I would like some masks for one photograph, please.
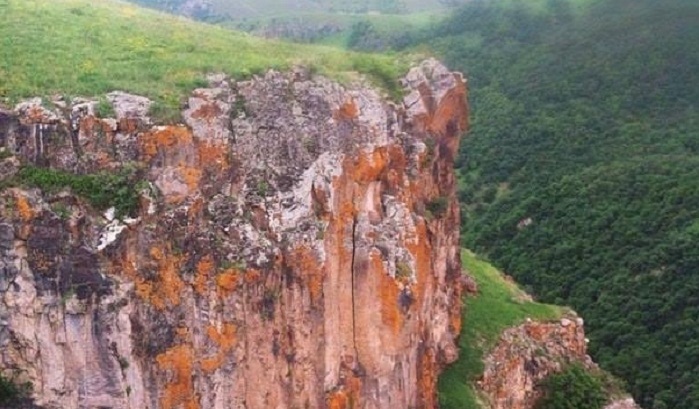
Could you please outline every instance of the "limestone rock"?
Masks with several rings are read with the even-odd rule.
[[[20,165],[20,161],[14,156],[11,156],[0,160],[0,181],[6,179],[15,175],[19,169]],[[0,152],[0,155],[2,155],[2,152]]]
[[[636,403],[634,399],[629,397],[630,398],[625,398],[617,400],[605,406],[605,409],[641,409]]]
[[[557,322],[538,322],[527,319],[524,324],[506,330],[501,336],[496,346],[486,357],[484,374],[478,385],[487,399],[489,407],[493,409],[533,409],[537,401],[541,396],[541,392],[538,388],[539,383],[552,374],[559,372],[569,363],[578,363],[589,369],[598,370],[596,365],[587,354],[587,341],[585,337],[582,318],[572,315],[561,319]],[[639,409],[632,397],[615,398],[604,409]]]
[[[115,91],[107,94],[107,98],[113,107],[117,120],[128,119],[141,119],[147,122],[148,112],[153,102],[143,96],[134,95],[119,91]]]

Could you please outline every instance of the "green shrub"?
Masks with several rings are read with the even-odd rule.
[[[15,382],[0,375],[0,405],[12,405],[18,402],[23,398],[30,394],[32,387],[31,383],[26,383],[18,386]]]
[[[269,190],[269,186],[268,182],[264,180],[260,180],[257,184],[256,190],[258,195],[263,197],[266,196]]]
[[[4,148],[0,150],[0,160],[3,160],[8,158],[14,156],[14,155],[9,149],[5,148]]]
[[[447,210],[449,202],[447,196],[439,196],[426,203],[426,209],[429,214],[435,217],[443,217]]]
[[[403,261],[400,261],[396,262],[396,268],[395,277],[400,280],[409,280],[412,276],[412,270],[409,264]]]
[[[553,374],[546,378],[542,384],[544,395],[536,405],[536,409],[601,409],[607,400],[606,396],[603,389],[602,381],[595,376],[591,374],[578,364],[575,364],[570,366],[561,373]]]
[[[105,97],[101,97],[98,102],[95,109],[98,117],[103,118],[113,117],[116,115],[113,107],[111,103]]]
[[[137,188],[138,184],[134,183],[135,176],[133,171],[125,170],[114,173],[103,173],[79,175],[51,169],[28,166],[21,169],[17,175],[17,180],[20,184],[24,184],[39,188],[45,191],[50,192],[70,187],[73,193],[86,199],[97,209],[102,210],[114,207],[118,216],[125,216],[134,213],[138,206],[138,193]]]

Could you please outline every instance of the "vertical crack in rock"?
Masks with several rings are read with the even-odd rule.
[[[355,215],[353,219],[352,230],[352,243],[351,274],[351,283],[352,313],[352,327],[353,345],[355,356],[356,361],[356,365],[359,366],[359,356],[356,337],[357,337],[356,326],[356,316],[355,293],[355,270],[356,248],[356,242],[357,238],[356,236],[357,218]]]
[[[71,144],[75,155],[78,160],[82,157],[82,150],[80,146],[78,130],[69,125],[69,126],[65,127],[67,128],[71,138]]]

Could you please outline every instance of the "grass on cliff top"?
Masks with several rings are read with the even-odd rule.
[[[372,81],[395,97],[398,92],[397,78],[407,70],[407,62],[398,57],[350,53],[331,47],[312,46],[260,39],[245,34],[168,15],[116,0],[0,0],[0,98],[11,104],[22,98],[57,94],[71,96],[97,96],[117,89],[146,96],[155,100],[160,109],[179,112],[181,101],[194,87],[205,85],[205,73],[223,72],[235,78],[245,78],[270,68],[283,69],[299,64],[339,80],[350,78],[355,71],[366,74]]]
[[[459,342],[460,350],[459,360],[447,368],[439,378],[439,396],[441,409],[473,409],[482,408],[473,385],[484,370],[483,358],[495,345],[500,335],[506,328],[518,325],[527,318],[544,321],[559,319],[566,310],[561,307],[537,303],[530,300],[527,295],[512,282],[508,280],[490,264],[478,258],[468,250],[463,250],[462,257],[464,268],[469,272],[478,284],[478,295],[466,297],[463,313],[461,338]]]

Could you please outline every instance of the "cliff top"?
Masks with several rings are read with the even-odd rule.
[[[310,46],[260,39],[241,33],[161,13],[116,0],[93,2],[86,0],[1,0],[0,6],[0,102],[13,103],[20,99],[40,95],[94,96],[117,90],[148,96],[156,101],[157,116],[165,117],[179,111],[182,98],[195,88],[205,84],[206,73],[224,73],[236,78],[244,78],[270,68],[284,69],[300,64],[339,80],[349,80],[358,72],[365,74],[377,85],[392,93],[398,89],[395,79],[407,70],[407,64],[394,57],[351,53],[330,47]]]

